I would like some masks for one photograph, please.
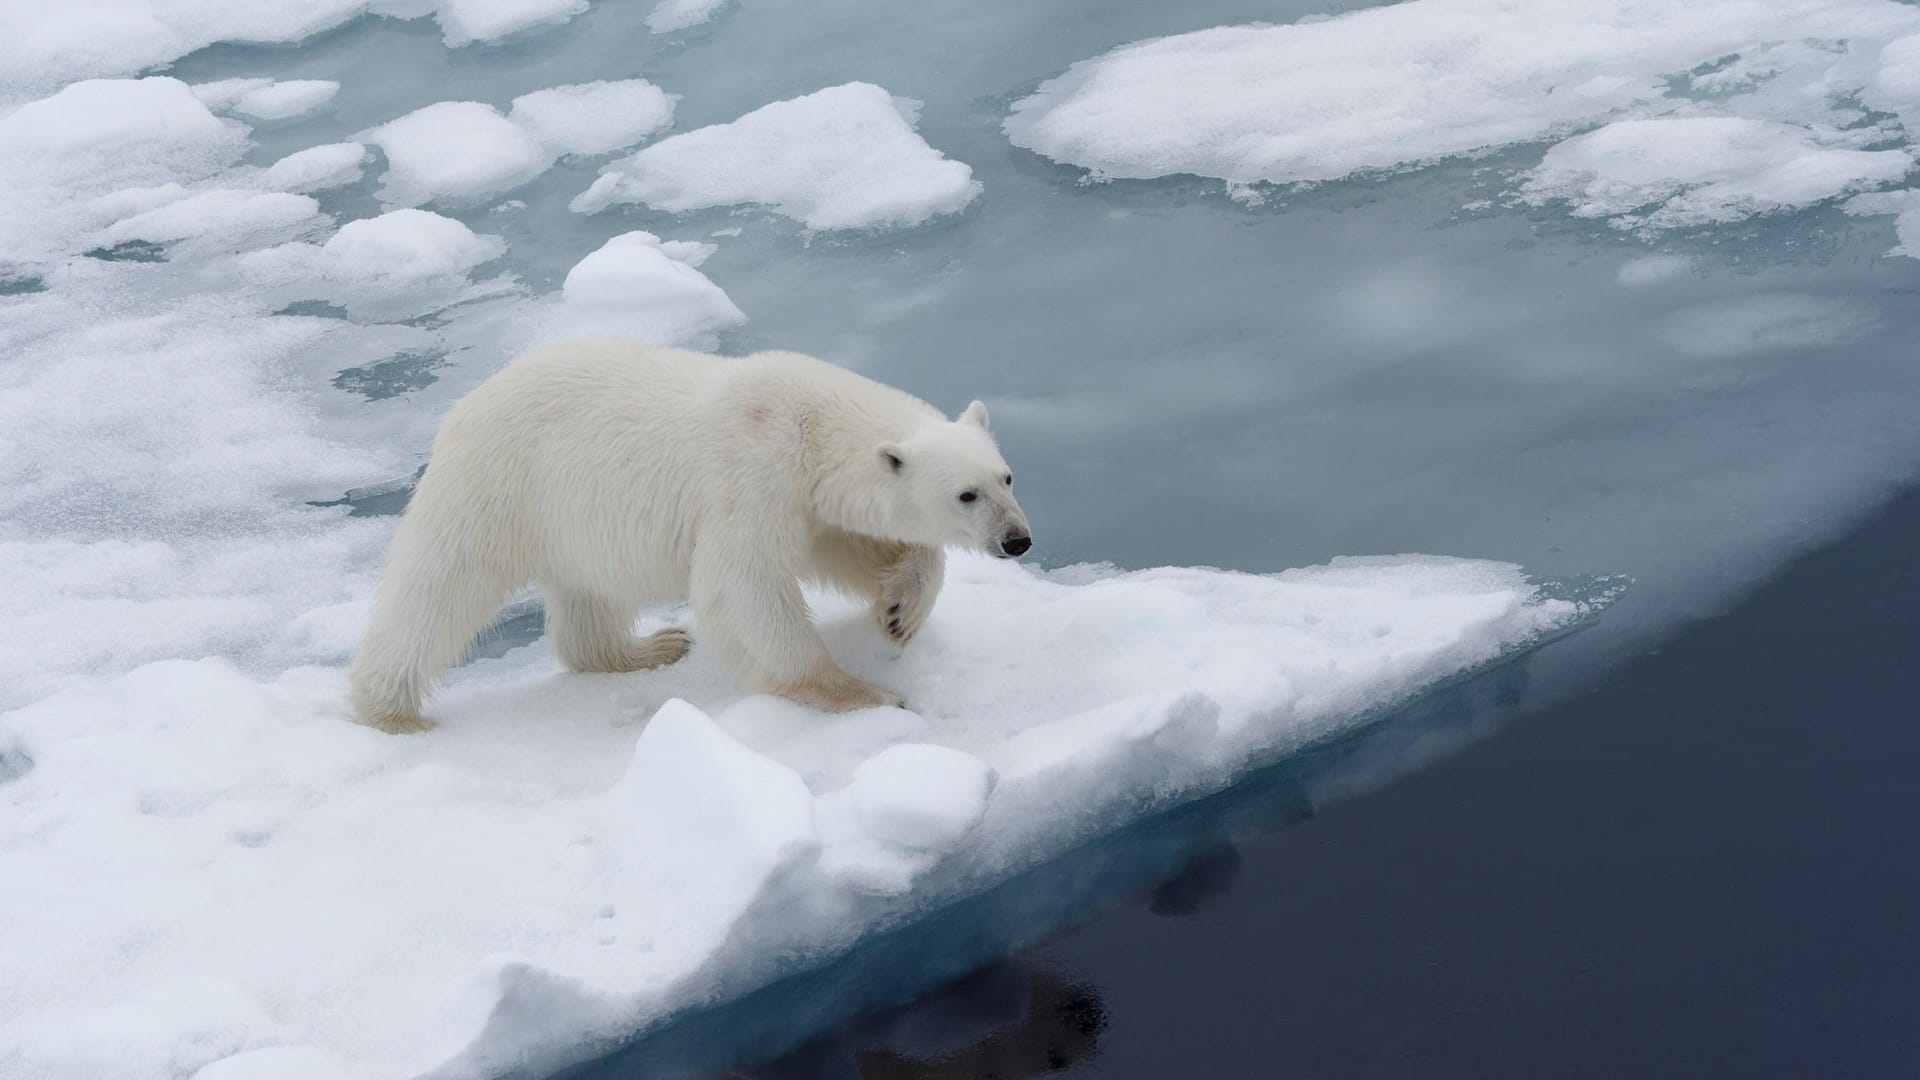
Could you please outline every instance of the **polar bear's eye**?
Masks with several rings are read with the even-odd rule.
[[[1013,483],[1013,475],[1009,473],[1003,476],[1003,483],[1010,487]]]
[[[969,490],[961,493],[958,497],[962,503],[971,503],[977,500],[978,496],[978,492],[973,490]]]

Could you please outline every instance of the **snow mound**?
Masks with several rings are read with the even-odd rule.
[[[866,935],[982,889],[1141,814],[1221,789],[1249,770],[1356,725],[1439,680],[1523,648],[1580,615],[1575,603],[1544,598],[1510,565],[1415,557],[1355,560],[1267,577],[1181,568],[1128,573],[1089,567],[1050,574],[959,556],[929,627],[904,656],[877,637],[865,612],[830,596],[814,598],[828,644],[850,669],[899,689],[913,706],[827,718],[770,698],[740,697],[703,648],[672,669],[633,677],[560,675],[543,646],[461,670],[430,709],[443,726],[424,737],[393,738],[345,722],[341,671],[303,667],[261,680],[221,660],[158,662],[0,715],[0,729],[35,765],[0,787],[0,844],[10,855],[0,911],[11,941],[0,962],[0,1074],[218,1075],[485,1076],[556,1068],[693,1002],[741,994],[801,965],[820,964]],[[184,971],[205,982],[191,994],[175,982]]]
[[[595,185],[573,202],[572,209],[591,214],[614,202],[636,202],[675,212],[742,204],[761,204],[817,230],[916,225],[966,207],[982,190],[966,164],[948,159],[917,135],[917,103],[899,100],[877,85],[855,82],[766,105],[733,121],[670,137],[612,165]]]
[[[712,19],[730,0],[661,0],[647,16],[646,22],[650,31],[657,34],[674,32],[707,22]]]
[[[576,264],[567,275],[562,288],[563,310],[551,337],[609,335],[656,343],[711,342],[717,332],[745,323],[746,317],[724,291],[696,268],[717,249],[711,244],[682,241],[663,242],[652,233],[637,230],[614,237]]]
[[[1563,136],[1600,122],[1621,121],[1556,150],[1531,189],[1537,197],[1569,197],[1596,217],[1624,204],[1655,224],[1723,221],[1746,205],[1762,211],[1805,204],[1897,177],[1895,156],[1851,144],[1885,137],[1858,102],[1896,115],[1912,130],[1920,100],[1911,72],[1920,10],[1891,0],[1709,0],[1678,5],[1655,0],[1410,0],[1298,24],[1221,27],[1129,44],[1075,65],[1014,105],[1002,128],[1014,144],[1103,178],[1216,177],[1236,185],[1322,181]],[[1636,123],[1687,111],[1722,111],[1723,116]]]
[[[388,166],[379,195],[387,205],[414,206],[436,200],[465,205],[524,184],[546,170],[555,159],[534,136],[491,107],[477,102],[450,101],[428,105],[356,136],[359,140],[376,145],[385,153]]]
[[[1913,167],[1912,159],[1902,150],[1855,150],[1844,133],[1814,131],[1785,123],[1721,116],[1620,121],[1555,145],[1521,188],[1524,196],[1535,205],[1557,200],[1567,202],[1574,216],[1608,218],[1617,227],[1669,228],[1708,225],[1803,206],[1900,180]]]
[[[672,124],[675,98],[644,79],[636,79],[558,86],[514,98],[508,117],[557,153],[597,155],[631,146]]]

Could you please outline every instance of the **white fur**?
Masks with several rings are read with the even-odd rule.
[[[881,630],[903,645],[922,627],[942,583],[945,545],[1003,554],[1002,543],[1029,534],[980,402],[952,421],[910,395],[810,357],[780,352],[728,358],[609,340],[584,340],[547,347],[517,359],[454,405],[437,437],[430,463],[396,532],[371,624],[351,672],[357,720],[394,732],[423,729],[419,706],[437,677],[458,660],[508,596],[531,580],[542,586],[555,651],[575,671],[631,671],[673,663],[687,652],[689,637],[678,628],[635,640],[632,621],[642,605],[691,599],[703,643],[716,649],[744,686],[832,710],[901,703],[899,696],[847,674],[834,663],[808,618],[801,582],[825,583],[869,599]]]

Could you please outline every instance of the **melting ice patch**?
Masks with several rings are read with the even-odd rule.
[[[340,671],[305,667],[262,680],[219,660],[168,661],[74,688],[0,718],[34,768],[0,787],[0,837],[13,883],[0,897],[11,944],[0,965],[0,1072],[32,1074],[88,1063],[114,1077],[181,1076],[218,1061],[326,1063],[336,1076],[476,1076],[557,1067],[696,998],[741,993],[795,965],[821,962],[858,936],[982,888],[1139,813],[1221,789],[1250,768],[1327,737],[1445,677],[1522,647],[1579,616],[1575,603],[1542,598],[1511,565],[1427,558],[1355,560],[1272,576],[1169,569],[1127,574],[1087,567],[1051,576],[971,557],[956,559],[930,626],[904,655],[877,638],[863,610],[818,597],[828,643],[852,670],[900,689],[915,708],[827,718],[773,699],[739,696],[703,649],[668,671],[640,676],[560,675],[543,647],[467,668],[433,705],[439,731],[397,740],[344,721]],[[186,1008],[178,978],[200,979]]]
[[[608,167],[605,174],[571,204],[575,211],[591,213],[617,202],[639,202],[668,212],[757,203],[818,230],[914,225],[966,207],[982,190],[968,166],[929,146],[916,132],[918,104],[896,98],[872,83],[850,83],[761,107],[729,123],[710,126],[666,139]]]
[[[1914,165],[1904,150],[1857,150],[1860,137],[1770,121],[1719,116],[1620,121],[1556,144],[1521,188],[1529,202],[1565,201],[1575,216],[1607,218],[1618,227],[1673,228],[1723,223],[1767,212],[1803,207],[1855,191],[1900,181]]]
[[[688,28],[711,20],[731,0],[661,0],[648,15],[646,22],[649,30],[655,33],[667,33]]]
[[[1891,255],[1920,258],[1920,189],[1908,189],[1899,191],[1871,193],[1855,196],[1844,205],[1849,214],[1866,216],[1894,214],[1898,244],[1887,252]]]
[[[407,19],[435,16],[450,47],[495,40],[567,21],[588,9],[590,0],[249,0],[226,3],[181,3],[170,0],[85,0],[81,3],[42,5],[15,3],[0,5],[0,104],[50,90],[64,83],[89,77],[128,75],[166,64],[218,42],[292,44],[370,13]]]
[[[1913,128],[1920,99],[1910,70],[1920,10],[1891,0],[1712,0],[1678,5],[1656,0],[1412,0],[1306,23],[1216,28],[1131,44],[1075,65],[1014,105],[1003,129],[1015,144],[1104,178],[1149,178],[1180,174],[1222,178],[1232,185],[1321,181],[1567,135],[1600,122],[1621,121],[1557,146],[1527,188],[1530,198],[1569,198],[1580,212],[1656,227],[1717,222],[1748,212],[1795,207],[1899,179],[1903,154],[1866,147],[1902,132],[1877,126],[1852,98]],[[1682,111],[1691,118],[1648,122]]]

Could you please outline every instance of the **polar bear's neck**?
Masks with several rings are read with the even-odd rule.
[[[814,516],[819,523],[874,538],[905,543],[928,543],[929,525],[917,518],[914,500],[897,498],[887,490],[894,478],[886,475],[877,451],[883,444],[904,442],[927,424],[945,421],[936,410],[911,396],[890,389],[885,399],[850,401],[843,399],[821,402],[819,411],[804,413],[801,420],[812,479]]]

